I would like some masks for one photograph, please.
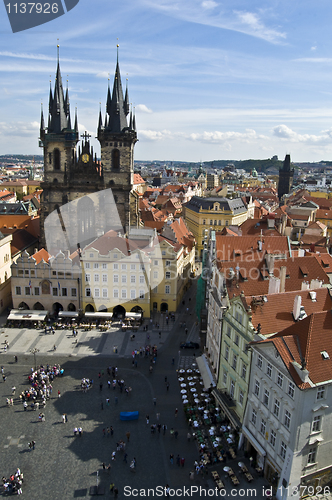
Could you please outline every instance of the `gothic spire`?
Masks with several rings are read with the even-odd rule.
[[[64,95],[60,66],[59,57],[59,46],[57,46],[58,52],[57,69],[55,82],[54,93],[52,97],[52,91],[50,88],[50,100],[49,104],[50,116],[50,127],[48,131],[49,132],[58,134],[63,132],[63,130],[68,129],[68,125],[71,120],[68,120],[69,112],[69,101],[68,88],[66,94],[66,98]]]
[[[43,111],[43,107],[41,104],[41,113],[40,130],[40,137],[42,141],[45,135],[45,129],[44,118]]]
[[[77,134],[78,134],[78,124],[77,111],[77,107],[75,107],[75,120],[74,129]]]
[[[128,79],[126,79],[126,88],[125,99],[124,104],[126,117],[129,113],[130,109],[129,97],[128,88]]]
[[[112,93],[112,97],[110,92],[110,88],[108,86],[107,101],[107,114],[109,115],[108,130],[117,133],[121,133],[125,127],[127,129],[127,121],[126,116],[128,113],[128,107],[129,99],[127,91],[126,94],[126,100],[124,100],[121,79],[119,63],[117,53],[117,60]]]
[[[102,128],[102,118],[101,105],[100,107],[99,116],[98,126],[98,130],[99,132]]]

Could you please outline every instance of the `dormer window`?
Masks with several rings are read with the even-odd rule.
[[[326,360],[330,359],[329,354],[328,355],[327,351],[321,351],[322,359]]]

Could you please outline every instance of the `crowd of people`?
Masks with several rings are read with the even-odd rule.
[[[15,473],[10,475],[9,478],[3,477],[2,479],[3,485],[5,492],[9,493],[13,493],[22,494],[23,473],[18,467]]]

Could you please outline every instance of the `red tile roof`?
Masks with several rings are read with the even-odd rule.
[[[219,263],[223,261],[233,260],[240,261],[251,261],[263,258],[266,253],[284,255],[289,256],[288,240],[286,236],[263,236],[262,241],[262,251],[258,250],[260,238],[259,236],[224,236],[219,233],[216,233],[216,256]]]
[[[48,261],[51,256],[44,248],[42,248],[37,252],[32,255],[32,256],[36,261],[37,264],[41,262],[43,259],[45,262],[49,262]]]
[[[144,184],[146,183],[142,177],[141,176],[141,175],[136,173],[135,175],[134,173],[133,184],[136,185],[140,184]]]
[[[313,301],[308,290],[287,292],[267,295],[267,302],[262,301],[262,303],[255,305],[251,296],[246,297],[246,303],[251,306],[252,312],[252,323],[255,328],[260,324],[261,328],[260,332],[264,335],[270,335],[285,329],[295,323],[293,312],[294,301],[296,296],[301,296],[301,303],[307,315],[320,311],[327,311],[332,309],[332,299],[328,288],[320,288],[315,290],[316,296],[316,301]]]
[[[304,319],[281,331],[261,343],[273,342],[295,383],[302,389],[311,387],[308,382],[303,382],[292,364],[294,361],[301,365],[303,360],[304,367],[309,373],[310,380],[315,384],[326,382],[332,379],[332,315],[331,311],[325,311],[312,314]],[[322,352],[326,351],[328,358],[324,359]]]

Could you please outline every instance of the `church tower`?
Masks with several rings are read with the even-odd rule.
[[[282,197],[290,192],[291,184],[293,179],[294,173],[294,168],[291,168],[291,163],[290,156],[291,155],[287,154],[284,161],[282,166],[279,169],[279,175],[278,192],[279,202],[281,202]]]
[[[106,105],[106,113],[104,121],[100,110],[97,137],[101,146],[101,159],[106,187],[111,188],[123,227],[127,229],[131,226],[138,226],[139,221],[138,210],[138,195],[133,189],[134,161],[134,146],[137,140],[135,117],[130,110],[128,90],[127,85],[124,97],[122,86],[119,64],[117,54],[117,61],[112,92],[108,86]],[[129,114],[129,123],[126,121]]]
[[[97,160],[90,143],[90,136],[86,131],[82,136],[82,143],[77,147],[79,139],[77,116],[76,111],[74,128],[71,124],[68,87],[64,93],[61,76],[58,47],[57,69],[54,90],[50,87],[48,126],[45,127],[43,109],[41,113],[40,134],[40,145],[44,150],[44,180],[41,185],[43,191],[41,201],[41,246],[46,247],[51,252],[68,249],[73,252],[78,243],[82,247],[93,239],[111,229],[127,231],[130,226],[138,226],[138,196],[133,190],[133,158],[134,146],[137,141],[135,118],[130,112],[129,127],[126,120],[129,110],[128,88],[123,98],[119,64],[117,60],[112,96],[108,87],[107,102],[107,112],[103,126],[101,110],[99,114],[98,139],[101,145],[101,162]],[[116,208],[120,217],[113,216]]]

